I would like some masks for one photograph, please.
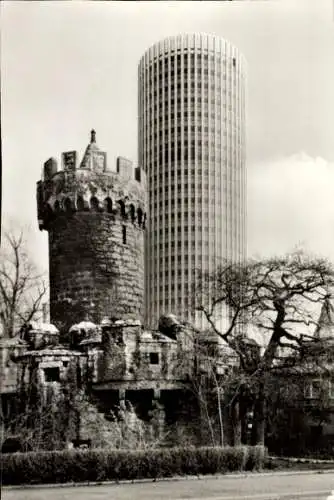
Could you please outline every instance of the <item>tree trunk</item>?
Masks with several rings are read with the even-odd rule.
[[[218,384],[217,385],[217,398],[218,412],[219,418],[220,438],[220,445],[223,446],[224,444],[224,429],[222,411],[221,405],[222,403],[221,399],[220,388]]]
[[[248,431],[247,410],[247,406],[243,398],[241,396],[240,401],[240,412],[241,432],[241,442],[243,445],[248,444]]]
[[[240,409],[240,404],[238,400],[236,400],[233,404],[231,410],[232,417],[233,433],[233,445],[236,446],[240,446],[241,444],[241,430]]]
[[[264,445],[265,437],[265,422],[266,410],[265,389],[264,382],[261,381],[258,394],[255,403],[254,410],[251,445]]]

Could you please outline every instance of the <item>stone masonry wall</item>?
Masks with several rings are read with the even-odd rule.
[[[18,367],[13,358],[25,349],[26,349],[26,344],[19,344],[17,339],[0,339],[0,393],[15,393],[17,389],[18,373]]]
[[[49,223],[49,239],[50,283],[52,283],[50,294],[50,310],[51,322],[59,326],[65,316],[72,325],[88,316],[91,321],[100,322],[104,316],[125,317],[143,317],[143,288],[144,278],[143,233],[142,229],[130,222],[108,213],[78,212],[70,215],[59,216]]]

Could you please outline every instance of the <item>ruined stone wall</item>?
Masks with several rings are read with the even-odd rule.
[[[101,349],[103,353],[98,360],[98,382],[110,382],[115,381],[119,384],[122,379],[125,387],[136,387],[140,389],[152,387],[159,382],[160,386],[174,388],[174,386],[189,380],[194,371],[194,362],[193,351],[185,349],[180,340],[175,340],[156,332],[142,329],[139,321],[130,319],[125,321],[119,320],[103,331]]]
[[[14,360],[15,356],[16,356],[26,349],[26,345],[18,343],[17,339],[0,339],[0,393],[14,393],[17,391],[18,375],[18,367]]]
[[[87,314],[92,321],[100,322],[104,316],[127,317],[141,317],[143,313],[143,292],[144,272],[143,249],[143,231],[130,222],[114,218],[113,214],[81,212],[66,216],[58,217],[49,224],[50,280],[50,313],[52,323],[59,324],[67,313],[72,323],[80,322]]]

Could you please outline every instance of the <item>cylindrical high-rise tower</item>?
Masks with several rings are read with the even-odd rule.
[[[246,257],[246,183],[245,160],[245,60],[236,48],[220,37],[201,34],[191,34],[167,38],[151,47],[143,56],[139,65],[139,162],[147,174],[149,202],[148,230],[146,234],[146,313],[148,322],[154,325],[160,314],[171,311],[189,320],[194,320],[190,306],[190,301],[196,270],[211,271],[225,258],[239,261]]]
[[[75,151],[63,153],[63,169],[58,171],[56,161],[52,158],[44,164],[43,180],[37,183],[37,198],[39,227],[49,232],[50,321],[66,331],[66,327],[86,319],[99,323],[105,315],[120,318],[133,317],[141,319],[143,315],[144,287],[144,231],[146,220],[146,188],[145,173],[138,168],[133,169],[131,162],[123,158],[118,158],[117,171],[107,170],[106,154],[96,146],[95,131],[91,132],[91,141],[87,147],[83,158],[77,169],[77,155]]]

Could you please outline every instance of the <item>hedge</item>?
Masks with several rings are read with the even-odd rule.
[[[238,447],[196,447],[143,450],[137,451],[100,449],[18,453],[2,455],[2,480],[4,485],[61,483],[70,482],[99,482],[109,480],[133,480],[147,478],[157,478],[188,475],[200,475],[259,469],[263,466],[266,456],[265,447],[257,446],[253,447],[242,446]]]

